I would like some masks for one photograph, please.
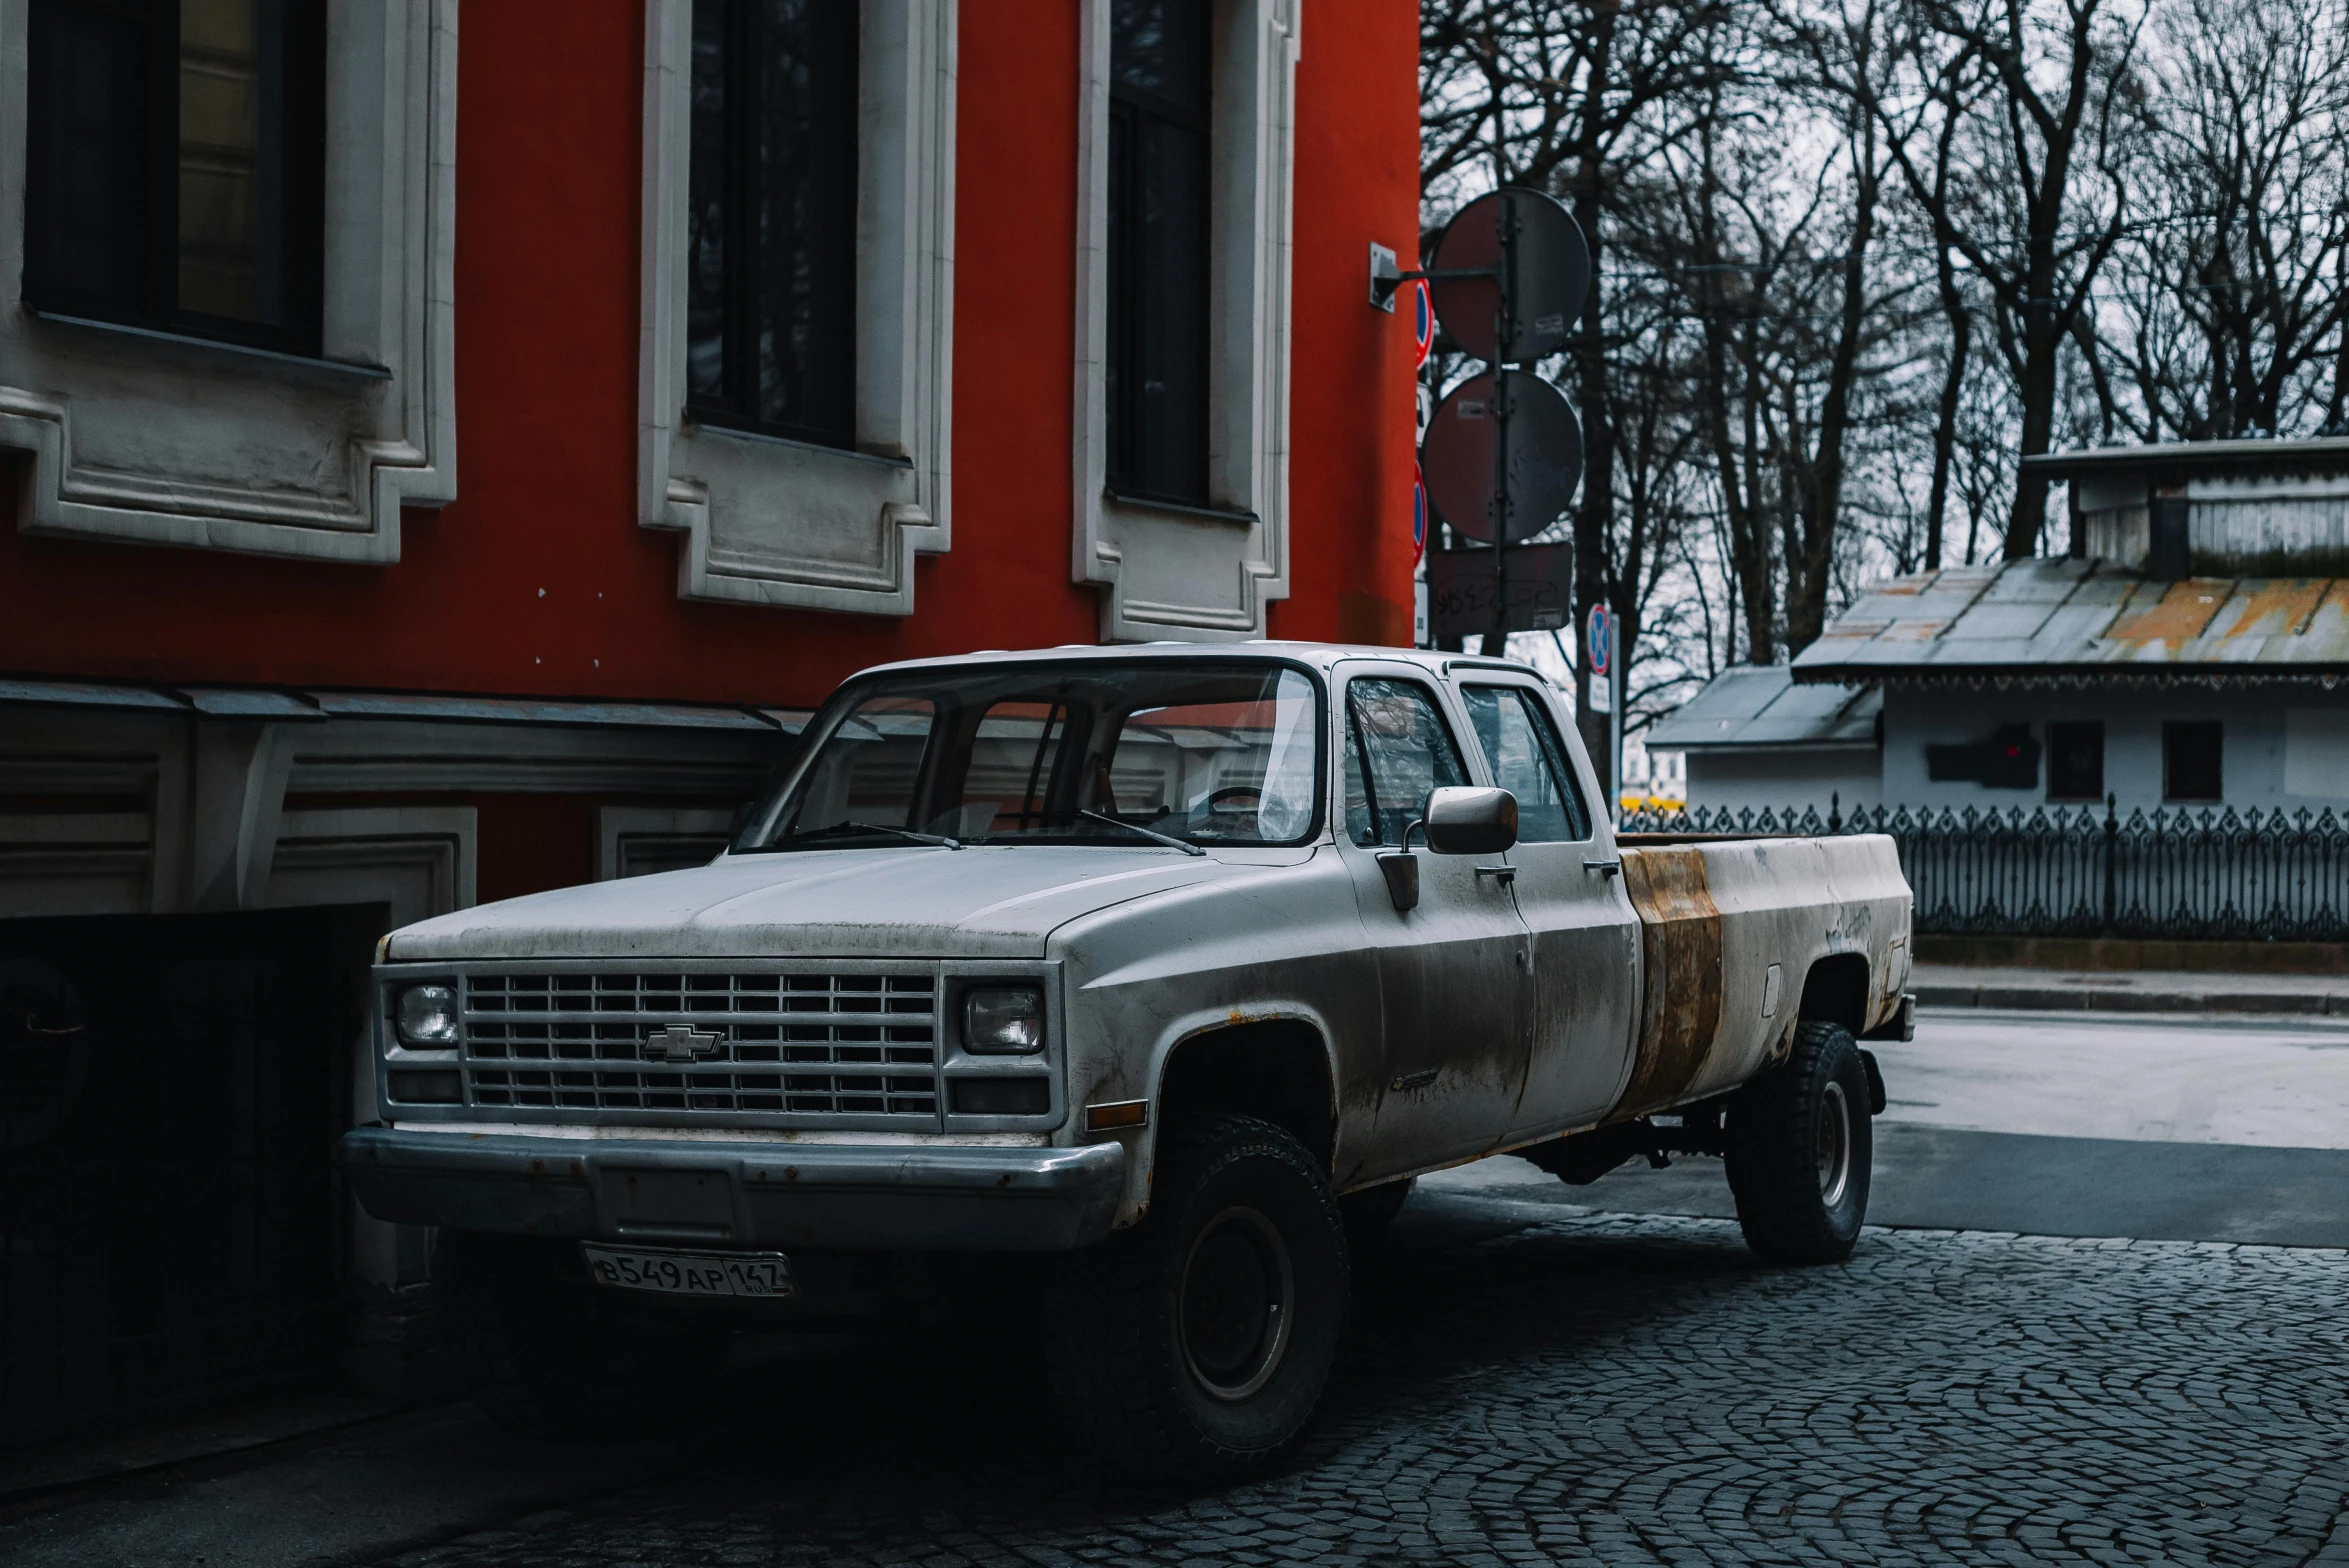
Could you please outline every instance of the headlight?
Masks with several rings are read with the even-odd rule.
[[[1040,991],[1032,987],[991,987],[970,990],[965,996],[963,1041],[966,1051],[988,1054],[1024,1054],[1038,1052],[1043,1046],[1043,1009]]]
[[[396,1012],[396,1026],[399,1039],[412,1046],[441,1047],[455,1045],[459,1035],[457,1000],[454,987],[442,984],[423,984],[406,987],[399,995]]]

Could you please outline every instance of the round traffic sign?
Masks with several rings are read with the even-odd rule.
[[[1557,388],[1528,371],[1509,370],[1501,383],[1508,405],[1509,526],[1505,543],[1517,544],[1555,523],[1571,502],[1583,468],[1582,436],[1574,412]],[[1419,457],[1429,498],[1442,520],[1476,542],[1492,543],[1495,532],[1495,377],[1490,372],[1464,380],[1443,398],[1429,424]]]
[[[1414,563],[1416,567],[1424,557],[1427,536],[1428,504],[1424,472],[1415,460],[1412,506],[1412,536],[1414,547]]]
[[[1416,356],[1415,368],[1424,367],[1431,354],[1435,333],[1435,314],[1426,279],[1414,279],[1409,286],[1413,303]]]
[[[1604,678],[1611,670],[1613,632],[1611,615],[1604,604],[1594,604],[1588,617],[1587,630],[1588,665],[1593,678]]]
[[[1444,328],[1470,356],[1492,363],[1514,363],[1554,353],[1565,345],[1588,288],[1591,262],[1585,237],[1571,214],[1555,199],[1539,191],[1513,187],[1487,193],[1456,214],[1437,241],[1430,272],[1497,270],[1503,262],[1503,225],[1514,225],[1511,321],[1499,322],[1501,292],[1499,276],[1431,279],[1433,306]]]

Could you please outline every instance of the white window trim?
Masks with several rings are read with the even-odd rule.
[[[1107,229],[1110,0],[1081,0],[1073,569],[1076,582],[1101,586],[1101,634],[1105,640],[1222,640],[1263,636],[1267,602],[1289,595],[1288,422],[1295,74],[1300,0],[1215,0],[1213,24],[1209,470],[1210,506],[1225,517],[1106,498]]]
[[[601,806],[596,811],[597,859],[596,880],[607,881],[646,873],[639,863],[646,850],[655,851],[654,859],[671,859],[679,848],[687,848],[702,861],[713,858],[724,847],[734,814],[718,808],[621,806]],[[670,855],[656,854],[665,847]]]
[[[312,362],[192,340],[36,318],[21,308],[29,0],[0,0],[0,448],[33,455],[16,498],[19,530],[35,534],[202,547],[300,558],[382,564],[399,560],[401,506],[438,506],[454,499],[453,253],[457,0],[328,0],[323,358]]]
[[[478,813],[473,806],[410,806],[308,810],[284,812],[261,908],[282,908],[380,902],[390,910],[386,930],[472,906],[476,901]]]
[[[645,527],[679,532],[678,591],[681,598],[893,615],[913,612],[914,556],[948,550],[957,6],[953,0],[861,0],[856,451],[848,451],[704,426],[686,416],[686,246],[690,164],[691,0],[648,0],[646,12],[638,518]]]

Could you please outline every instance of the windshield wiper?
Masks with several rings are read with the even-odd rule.
[[[899,827],[857,822],[838,822],[803,832],[793,832],[785,836],[784,844],[850,832],[886,834],[926,845],[945,847],[950,850],[960,850],[965,847],[960,840],[950,837],[924,833]]]
[[[1145,826],[1113,816],[1077,807],[1075,814],[1083,818],[1132,831],[1193,856],[1204,856],[1206,852],[1199,846],[1177,837],[1165,834]]]

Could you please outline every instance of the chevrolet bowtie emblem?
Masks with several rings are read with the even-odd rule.
[[[697,1031],[684,1024],[672,1024],[647,1034],[645,1043],[647,1055],[657,1055],[670,1062],[689,1062],[712,1054],[718,1047],[720,1036],[714,1032]]]

